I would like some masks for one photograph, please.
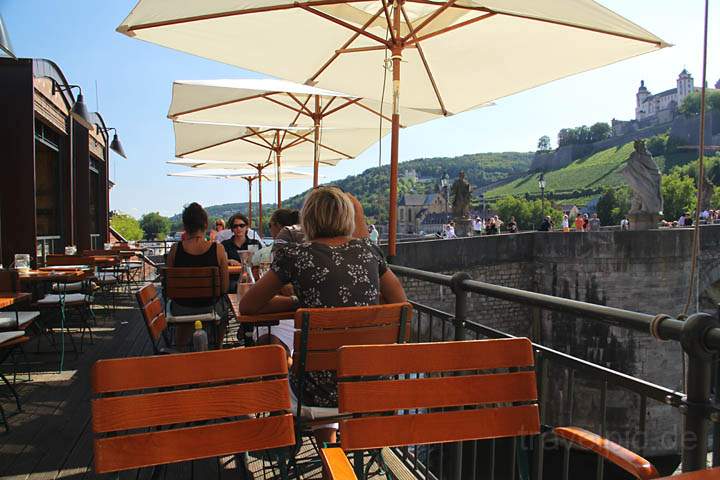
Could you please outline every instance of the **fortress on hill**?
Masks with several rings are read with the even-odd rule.
[[[668,133],[683,144],[696,146],[699,142],[699,116],[685,116],[679,112],[679,107],[685,98],[694,92],[700,92],[700,87],[695,86],[693,76],[684,68],[676,78],[676,87],[652,95],[642,79],[635,97],[635,118],[631,120],[623,120],[611,119],[612,136],[607,139],[588,144],[567,145],[550,152],[537,152],[530,166],[530,171],[543,171],[559,169],[578,159],[606,149],[619,146],[634,140],[647,138],[660,134]],[[706,145],[720,144],[720,112],[710,111],[706,117]],[[707,88],[708,92],[720,90],[720,79],[714,84],[715,88]]]
[[[696,87],[692,75],[684,68],[676,78],[676,87],[653,95],[645,85],[642,79],[636,95],[635,119],[627,121],[612,119],[613,135],[618,136],[653,126],[671,123],[678,116],[678,109],[684,99],[692,93],[701,91],[701,87]],[[715,89],[710,88],[706,90],[711,91],[720,89],[720,79],[715,84]]]

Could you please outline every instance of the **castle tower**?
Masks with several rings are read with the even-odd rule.
[[[645,111],[645,107],[643,104],[647,98],[650,94],[644,84],[644,80],[641,80],[640,86],[636,95],[636,120],[640,120],[644,118],[647,114]]]
[[[676,100],[678,105],[682,104],[682,100],[690,94],[694,92],[694,80],[691,74],[688,73],[686,69],[682,69],[684,70],[679,74],[677,81],[677,96]]]

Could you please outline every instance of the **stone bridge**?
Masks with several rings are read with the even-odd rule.
[[[582,233],[536,232],[445,240],[416,241],[399,244],[395,263],[419,269],[448,274],[463,270],[480,281],[651,314],[664,313],[675,316],[681,313],[687,297],[692,255],[692,229],[664,229],[647,231],[607,231]],[[682,357],[679,345],[674,342],[660,342],[649,335],[553,312],[533,313],[530,307],[471,294],[469,304],[469,319],[517,335],[529,336],[543,344],[578,357],[673,389],[682,390]],[[715,312],[720,290],[720,224],[701,227],[701,242],[697,274],[701,293],[693,302],[689,312],[694,312],[696,300],[705,311]],[[409,298],[452,313],[454,305],[452,293],[447,289],[413,280],[403,280]],[[647,422],[649,437],[644,447],[658,453],[671,451],[659,445],[670,421],[677,424],[676,414],[663,405],[649,405]],[[638,404],[639,399],[621,391],[609,397],[608,418],[618,426],[638,421],[627,418],[628,408]],[[575,420],[598,409],[600,397],[596,389],[589,387],[585,393],[575,390]],[[554,418],[561,424],[565,423],[570,400],[563,397],[564,385],[557,385]],[[599,427],[588,419],[587,427]],[[553,375],[558,382],[563,375]]]

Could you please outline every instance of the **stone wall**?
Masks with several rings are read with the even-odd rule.
[[[459,271],[467,272],[475,280],[651,314],[664,313],[675,316],[681,313],[687,293],[692,243],[692,229],[642,231],[614,231],[581,233],[541,232],[403,243],[399,245],[395,263],[429,271],[451,275]],[[678,342],[660,342],[647,334],[583,319],[576,316],[545,311],[540,315],[539,342],[552,348],[612,369],[670,388],[682,390],[681,351]],[[515,335],[530,336],[533,332],[532,312],[530,308],[514,303],[470,294],[468,319]],[[648,402],[646,451],[657,453],[672,451],[677,448],[677,411],[656,402]],[[720,225],[701,227],[701,251],[698,276],[702,292],[720,282]],[[638,425],[637,412],[640,398],[622,391],[610,391],[608,397],[608,428],[625,435]],[[595,420],[600,398],[599,385],[592,378],[578,378],[573,400],[576,424],[584,425],[597,431],[599,427]],[[454,312],[454,297],[450,289],[414,280],[402,279],[410,299],[449,313]],[[570,401],[567,397],[567,370],[552,373],[553,397],[547,417],[561,424],[569,422]],[[436,325],[434,334],[437,339],[442,333]],[[672,434],[668,434],[668,425],[676,425]],[[445,331],[445,338],[452,338],[452,331]]]

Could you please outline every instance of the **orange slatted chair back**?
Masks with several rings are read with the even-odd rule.
[[[282,346],[271,346],[146,357],[103,360],[96,362],[92,370],[92,426],[94,434],[94,460],[96,474],[113,472],[162,464],[291,446],[295,443],[292,414],[288,413],[290,406],[286,354]]]
[[[294,319],[296,331],[294,342],[294,365],[300,365],[300,356],[302,352],[304,330],[302,324],[307,323],[305,371],[336,370],[338,363],[338,350],[341,346],[352,345],[392,344],[409,339],[412,308],[409,303],[390,304],[355,307],[303,309],[297,309]]]
[[[195,299],[200,300],[207,299],[208,303],[212,303],[222,296],[220,275],[218,267],[169,267],[164,270],[165,292],[165,296],[169,299],[173,300],[184,299]]]
[[[141,310],[149,334],[153,342],[155,353],[157,353],[157,345],[163,332],[167,327],[167,323],[163,308],[163,304],[158,294],[157,288],[153,284],[148,284],[136,293],[136,298]]]
[[[354,418],[340,421],[341,447],[347,451],[422,444],[429,444],[538,434],[540,429],[532,344],[527,338],[512,339],[343,347],[339,351],[338,388],[339,414],[353,414]]]

